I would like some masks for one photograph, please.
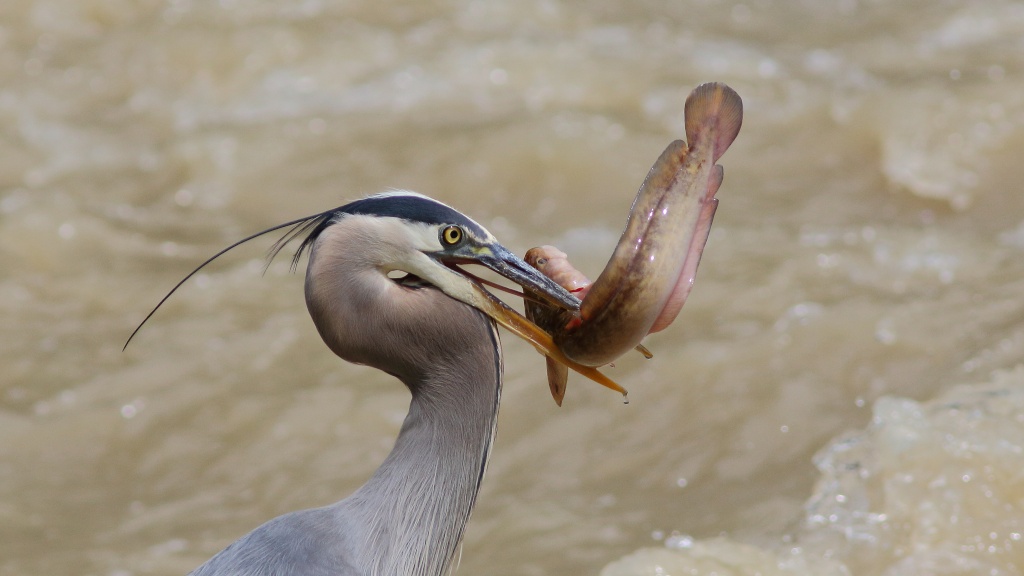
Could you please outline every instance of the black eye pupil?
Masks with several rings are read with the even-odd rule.
[[[443,237],[444,241],[448,244],[455,244],[460,241],[462,236],[462,232],[459,228],[454,226],[450,226],[443,231]]]

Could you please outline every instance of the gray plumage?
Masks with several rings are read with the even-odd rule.
[[[308,233],[296,257],[309,250],[305,289],[307,307],[323,340],[333,352],[345,360],[378,368],[400,379],[411,391],[410,408],[393,449],[374,475],[351,496],[328,506],[286,514],[269,521],[236,541],[191,573],[195,576],[441,576],[451,567],[480,487],[494,435],[502,380],[501,350],[494,319],[501,321],[503,310],[479,295],[480,288],[455,267],[459,264],[479,262],[565,306],[573,305],[572,297],[500,246],[482,227],[445,205],[413,193],[399,192],[371,197],[294,223],[292,229],[273,249],[272,254],[298,235]],[[402,279],[388,276],[395,270],[410,274]]]
[[[400,335],[416,337],[420,346],[404,348],[415,353],[403,356],[397,375],[409,387],[413,399],[394,448],[370,480],[350,497],[326,507],[292,513],[273,519],[221,552],[193,573],[197,576],[258,575],[442,575],[455,554],[481,482],[494,431],[501,385],[501,362],[496,332],[488,317],[432,288],[422,288],[411,293],[421,304],[452,320],[439,324],[427,320],[428,314],[406,320],[389,313],[371,329],[366,320],[376,317],[372,308],[350,317],[354,323],[364,323],[357,332],[375,335],[394,328]],[[393,369],[395,365],[382,366],[380,352],[353,347],[350,359],[383,369]],[[366,302],[375,307],[387,302]],[[425,343],[437,354],[424,350]]]

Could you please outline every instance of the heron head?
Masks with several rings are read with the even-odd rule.
[[[523,294],[480,278],[463,267],[472,264],[482,265],[526,290],[528,294],[560,308],[578,311],[580,302],[575,296],[504,247],[483,226],[443,203],[413,192],[397,191],[373,196],[353,202],[296,227],[293,235],[284,237],[276,249],[297,235],[306,235],[292,261],[296,265],[304,251],[309,251],[311,263],[307,273],[307,303],[311,296],[310,291],[327,288],[319,280],[310,281],[309,274],[344,282],[330,267],[317,264],[318,256],[335,255],[339,264],[334,270],[351,269],[353,259],[363,259],[359,269],[376,268],[378,281],[385,274],[403,273],[407,275],[393,280],[407,287],[424,284],[435,287],[450,297],[476,308],[516,335],[531,343],[542,354],[550,357],[610,389],[625,394],[625,390],[594,368],[581,365],[566,357],[554,343],[549,334],[486,290],[485,284],[523,297]],[[324,319],[329,316],[311,311]],[[314,299],[325,302],[314,294]]]
[[[239,244],[271,231],[290,228],[268,252],[268,264],[290,241],[303,238],[292,260],[293,269],[307,251],[313,262],[322,252],[329,252],[380,272],[380,276],[405,286],[430,285],[454,299],[476,308],[513,333],[529,342],[543,354],[557,360],[609,388],[624,392],[619,386],[593,368],[582,366],[565,357],[545,331],[521,315],[485,289],[486,285],[523,295],[481,278],[464,269],[465,265],[476,264],[484,266],[552,305],[569,310],[579,310],[580,300],[504,247],[482,226],[453,208],[423,195],[406,191],[395,191],[367,197],[327,211],[279,225],[250,236],[226,248],[203,263],[171,290],[143,322],[186,280],[211,261]],[[345,242],[327,242],[343,229],[356,232],[345,236]],[[330,276],[340,281],[342,275],[337,271]],[[307,273],[307,301],[311,283]]]

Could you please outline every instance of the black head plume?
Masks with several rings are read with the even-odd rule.
[[[290,268],[294,271],[303,253],[310,247],[316,238],[335,216],[343,211],[344,207],[340,207],[332,210],[294,220],[274,226],[248,236],[224,248],[203,262],[184,277],[162,298],[133,331],[126,341],[122,350],[126,349],[128,345],[141,328],[170,297],[188,280],[206,266],[224,254],[244,243],[269,233],[285,228],[291,228],[267,251],[265,271],[273,260],[288,243],[300,236],[307,234],[292,260]]]

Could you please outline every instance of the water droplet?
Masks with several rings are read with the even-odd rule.
[[[75,225],[69,222],[65,222],[59,226],[58,231],[58,236],[64,240],[68,240],[74,237],[76,233]]]
[[[183,188],[175,192],[174,197],[175,202],[181,207],[185,207],[189,206],[193,203],[194,199],[194,194],[189,189]]]
[[[491,83],[495,85],[505,85],[508,81],[508,75],[507,71],[501,68],[496,68],[491,70],[488,76]]]

